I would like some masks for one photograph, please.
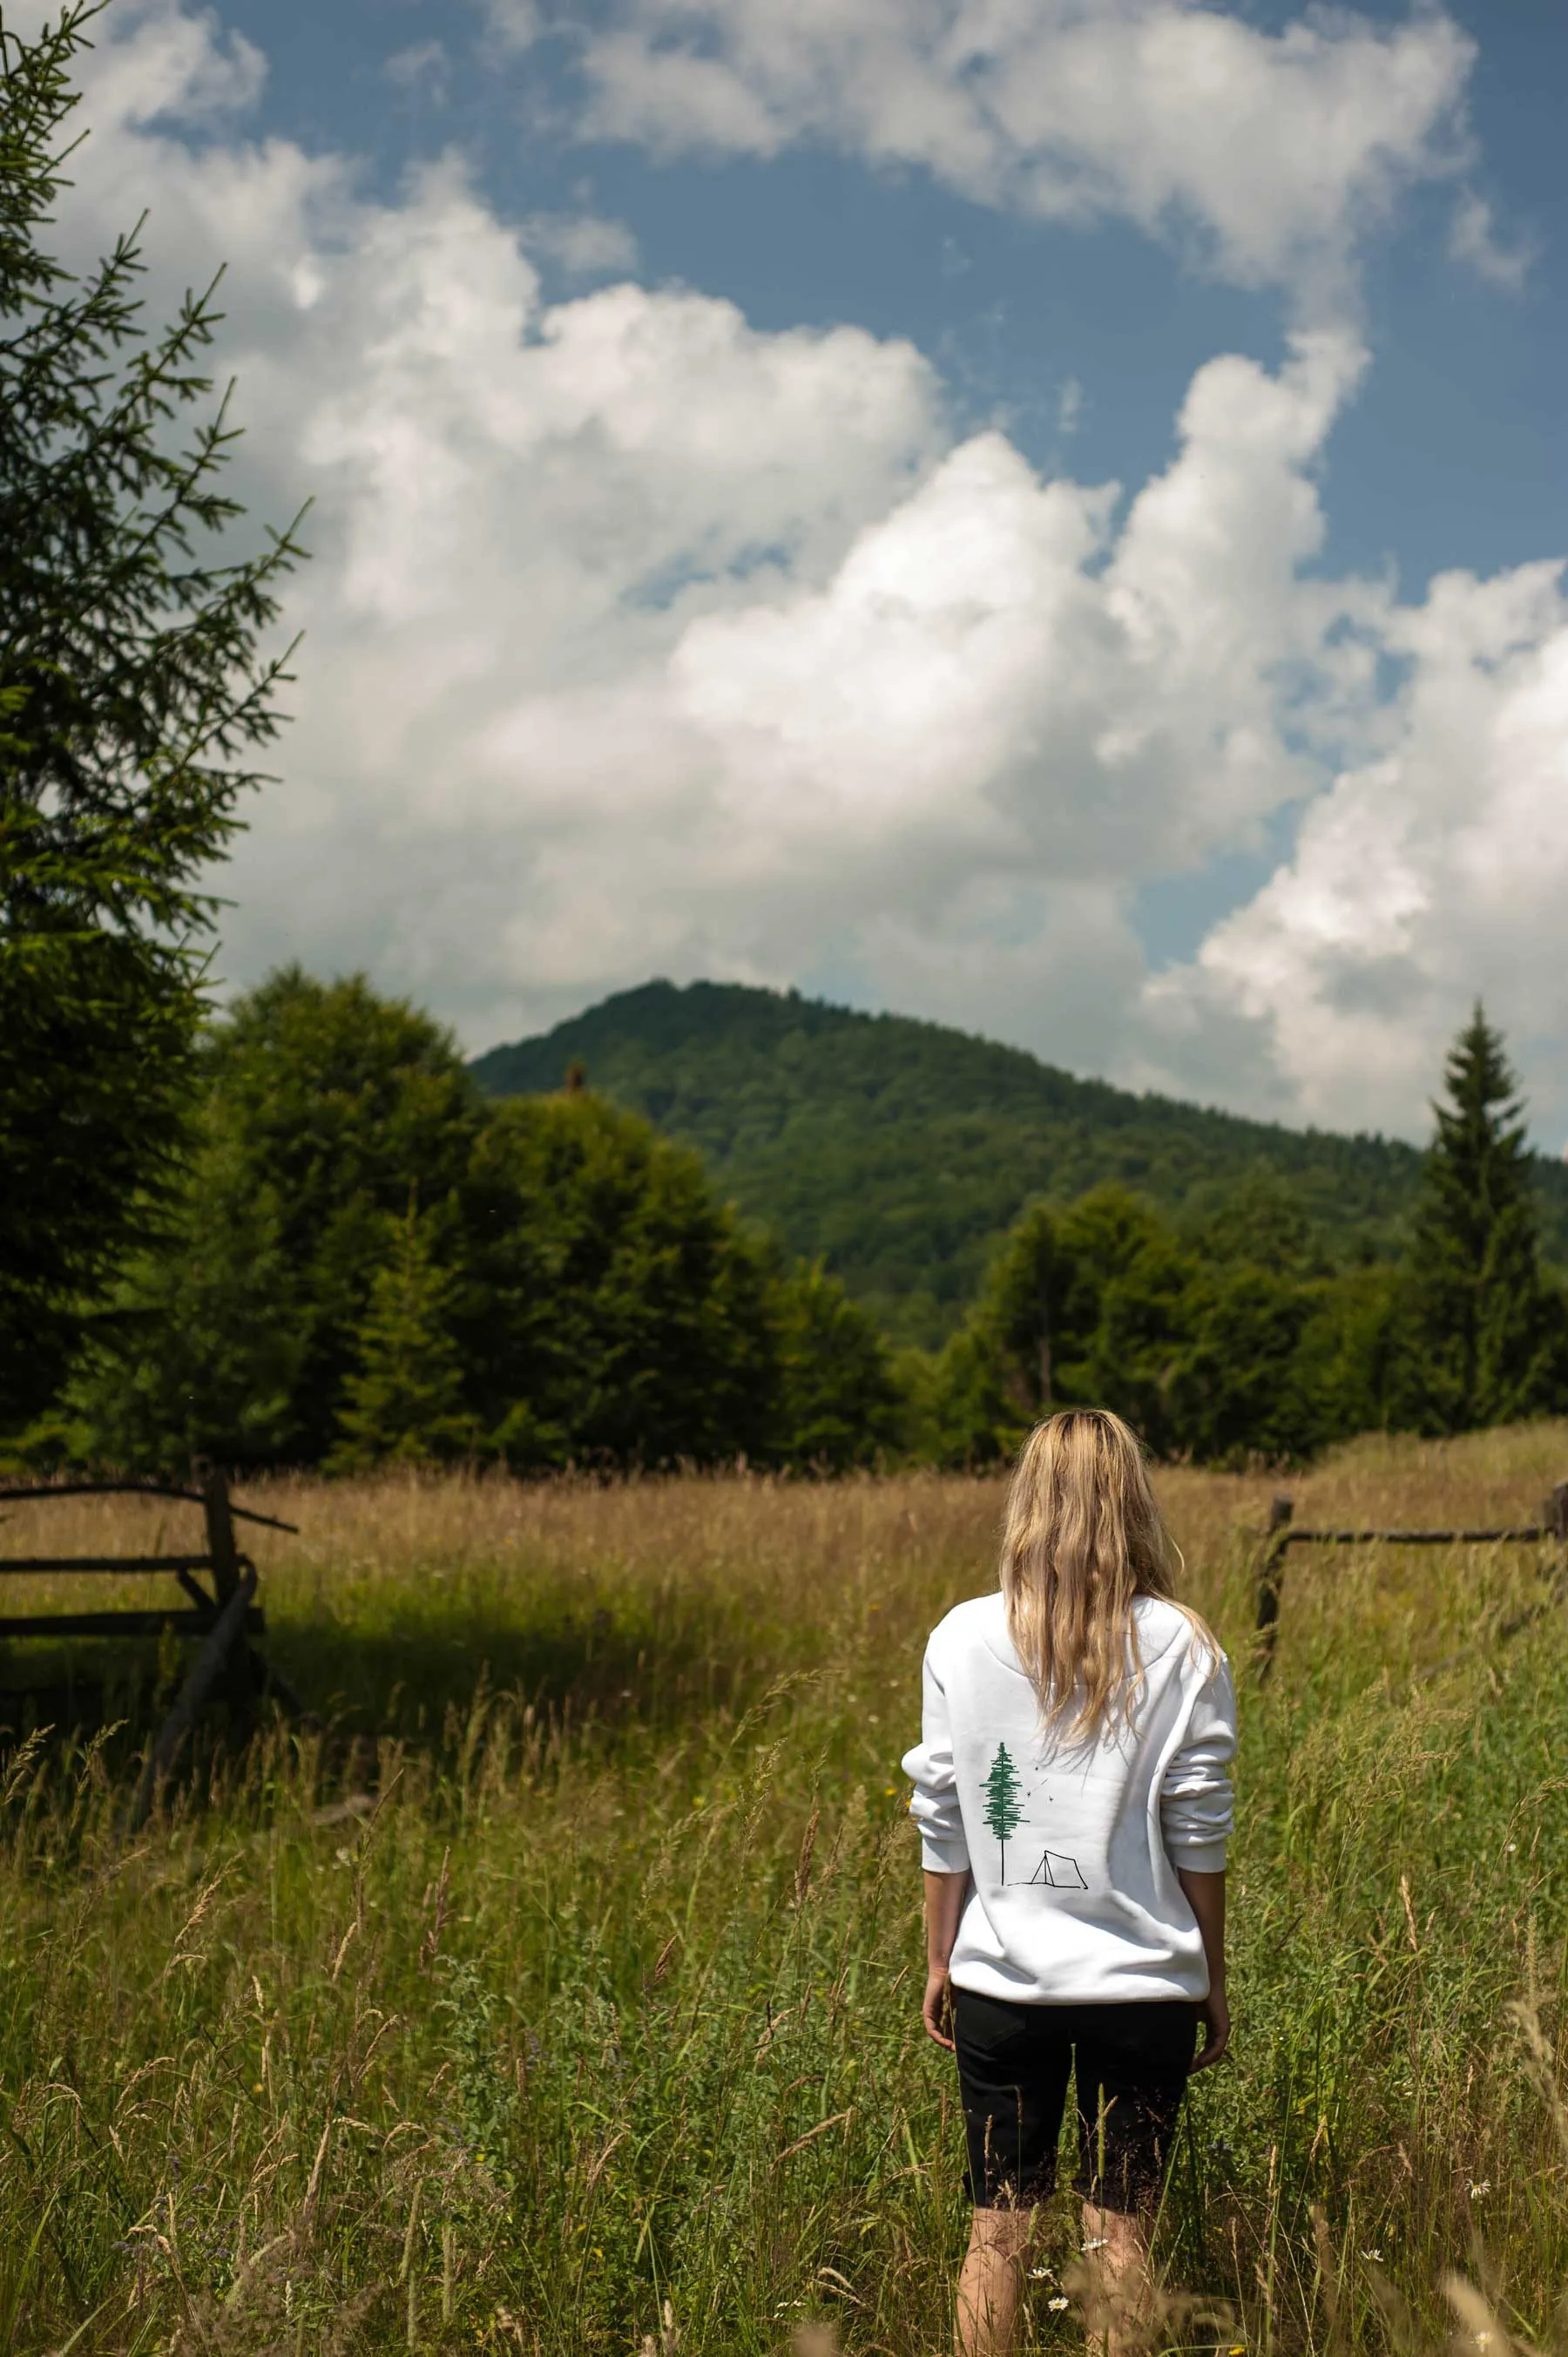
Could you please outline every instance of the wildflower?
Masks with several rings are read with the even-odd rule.
[[[885,1797],[892,1798],[896,1796],[896,1787],[889,1787],[885,1789]]]
[[[1085,2254],[1109,2246],[1107,2238],[1093,2238],[1085,2241],[1081,2247]]]
[[[1480,2200],[1489,2193],[1490,2186],[1489,2178],[1468,2184],[1468,2197],[1473,2201]]]
[[[1068,2298],[1064,2296],[1058,2296],[1050,2298],[1046,2305],[1052,2311],[1061,2311],[1067,2309],[1069,2304]]]
[[[1039,2266],[1029,2269],[1031,2279],[1037,2281],[1050,2280],[1052,2276],[1052,2270],[1045,2266]]]
[[[1361,2250],[1360,2255],[1363,2260],[1378,2263],[1381,2262],[1383,2255],[1380,2249],[1373,2247]]]

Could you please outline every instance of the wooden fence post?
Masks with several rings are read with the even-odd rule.
[[[192,1472],[201,1494],[219,1614],[224,1615],[248,1576],[248,1593],[254,1594],[254,1570],[238,1549],[227,1480],[221,1466],[203,1456],[192,1458]],[[242,1614],[238,1641],[228,1649],[206,1692],[220,1684],[231,1706],[247,1718],[253,1711],[266,1679],[263,1665],[245,1638]],[[292,1692],[281,1679],[276,1682],[280,1695],[286,1702]]]
[[[1568,1480],[1556,1483],[1545,1502],[1542,1512],[1542,1522],[1561,1540],[1568,1543]]]
[[[226,1479],[221,1467],[201,1456],[192,1459],[192,1474],[201,1493],[217,1598],[220,1609],[227,1604],[240,1584],[240,1566]]]
[[[1279,1617],[1284,1558],[1294,1506],[1290,1495],[1281,1493],[1272,1499],[1265,1539],[1258,1562],[1256,1579],[1256,1631],[1255,1664],[1260,1680],[1266,1679],[1272,1666]]]

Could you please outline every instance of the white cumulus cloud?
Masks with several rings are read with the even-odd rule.
[[[1359,245],[1412,182],[1461,171],[1468,153],[1462,105],[1475,44],[1441,8],[1426,8],[1391,25],[1343,10],[1306,11],[1274,33],[1192,0],[618,0],[581,45],[589,93],[586,130],[654,149],[774,156],[792,143],[813,140],[885,165],[922,167],[971,199],[1053,220],[1128,219],[1151,233],[1179,238],[1214,271],[1247,286],[1284,285],[1316,313],[1341,301]],[[492,0],[492,15],[521,44],[540,29],[536,11],[522,20],[510,0]]]
[[[1366,359],[1343,328],[1300,332],[1278,366],[1223,354],[1196,371],[1166,468],[1135,489],[1043,479],[1000,432],[954,438],[939,377],[913,346],[847,326],[764,334],[726,301],[624,281],[549,306],[521,231],[499,220],[453,158],[424,170],[395,201],[371,201],[347,160],[244,136],[242,113],[260,70],[252,53],[166,4],[112,19],[85,112],[93,127],[61,231],[82,253],[150,204],[155,301],[231,260],[224,361],[240,371],[247,499],[274,517],[316,499],[289,619],[307,630],[274,786],[227,874],[226,970],[242,981],[285,954],[414,992],[484,1046],[659,972],[789,981],[840,974],[868,997],[990,1029],[1072,1063],[1290,1114],[1416,1126],[1442,1043],[1479,986],[1509,1028],[1550,1118],[1568,1119],[1560,1049],[1568,997],[1557,942],[1568,877],[1568,630],[1552,567],[1440,581],[1412,605],[1380,583],[1323,578],[1322,453]],[[1179,969],[1151,978],[1133,920],[1136,888],[1261,843],[1271,819],[1302,810],[1293,857]]]
[[[1361,765],[1345,770],[1305,813],[1294,855],[1253,899],[1212,930],[1195,962],[1146,985],[1148,1010],[1172,1043],[1174,1068],[1214,1085],[1222,1067],[1217,1046],[1246,1039],[1246,1060],[1273,1069],[1281,1102],[1310,1118],[1372,1126],[1409,1125],[1436,1078],[1442,1047],[1477,993],[1507,1021],[1516,1055],[1539,1076],[1538,1108],[1554,1145],[1568,1116],[1561,1043],[1568,1026],[1568,964],[1553,943],[1568,879],[1568,613],[1560,565],[1539,563],[1483,582],[1463,573],[1439,576],[1420,606],[1389,610],[1380,644],[1408,667],[1402,689],[1380,725],[1385,748]]]

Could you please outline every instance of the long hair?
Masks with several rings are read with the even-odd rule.
[[[1128,1718],[1144,1677],[1133,1607],[1140,1595],[1173,1600],[1173,1546],[1152,1491],[1141,1446],[1127,1424],[1107,1409],[1075,1409],[1056,1414],[1032,1430],[1020,1453],[1005,1511],[999,1571],[1010,1638],[1036,1692],[1045,1724],[1070,1742],[1096,1738],[1113,1720]],[[1198,1617],[1181,1607],[1197,1633],[1213,1643]]]

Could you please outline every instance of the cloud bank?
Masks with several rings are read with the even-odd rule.
[[[1309,13],[1273,33],[1191,0],[615,0],[607,17],[580,38],[586,135],[633,141],[657,153],[771,156],[811,141],[886,167],[920,167],[968,199],[1047,221],[1086,222],[1114,217],[1178,242],[1197,264],[1245,287],[1284,286],[1307,314],[1343,307],[1359,247],[1413,184],[1461,176],[1470,157],[1463,105],[1475,45],[1452,19],[1434,8],[1390,25],[1343,11]],[[1455,249],[1494,274],[1509,269],[1482,200],[1470,194],[1455,216]],[[540,38],[546,22],[530,0],[490,0],[493,21],[521,47]]]
[[[1320,457],[1366,358],[1343,323],[1302,327],[1278,367],[1223,354],[1195,374],[1166,468],[1137,489],[1041,479],[1000,432],[954,438],[938,375],[915,348],[849,327],[762,334],[727,302],[625,281],[547,307],[529,249],[448,159],[413,179],[395,204],[369,201],[346,161],[243,135],[260,60],[206,20],[159,5],[126,15],[96,59],[68,237],[83,252],[150,204],[156,300],[227,255],[251,503],[274,517],[316,499],[290,621],[307,630],[281,768],[227,877],[226,968],[244,980],[285,954],[413,992],[486,1045],[654,974],[848,984],[864,998],[983,1028],[1073,1065],[1289,1116],[1418,1129],[1443,1043],[1478,989],[1510,1029],[1550,1135],[1568,1126],[1561,912],[1568,879],[1568,614],[1554,565],[1438,580],[1413,604],[1380,582],[1321,578]],[[1181,966],[1151,975],[1132,918],[1137,888],[1262,843],[1271,819],[1300,811],[1291,858]],[[1108,23],[1128,43],[1219,27],[1222,61],[1261,38],[1209,11],[1028,11],[1075,38]],[[1434,140],[1458,52],[1450,28],[1412,79],[1408,122]],[[1266,58],[1335,90],[1317,31]],[[1261,210],[1249,249],[1276,267],[1294,237]],[[1289,141],[1276,221],[1301,215]]]

